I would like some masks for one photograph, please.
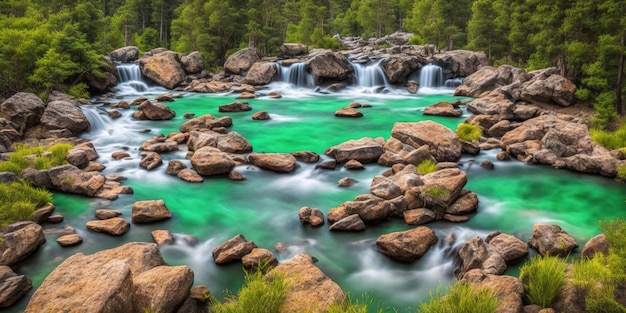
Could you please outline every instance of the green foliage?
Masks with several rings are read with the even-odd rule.
[[[585,289],[586,293],[585,300],[587,312],[593,313],[610,312],[626,312],[626,309],[617,302],[615,298],[615,289],[618,283],[624,279],[610,270],[610,263],[617,261],[621,258],[612,252],[607,257],[600,253],[590,259],[584,258],[573,262],[573,272],[574,284]]]
[[[35,209],[44,205],[52,200],[52,194],[44,189],[34,188],[27,184],[22,182],[15,182],[10,184],[4,183],[0,183],[0,228],[12,223],[19,221],[30,220]]]
[[[326,313],[369,313],[369,308],[372,302],[366,295],[362,296],[361,300],[351,298],[348,294],[348,296],[343,302],[339,303],[331,303],[326,309]],[[378,313],[382,313],[382,309],[378,309]]]
[[[420,174],[425,175],[436,171],[436,162],[432,160],[428,159],[421,162],[417,165],[417,170]]]
[[[279,275],[274,275],[270,277],[266,277],[261,269],[253,272],[246,272],[245,277],[244,284],[237,294],[229,297],[223,302],[217,302],[210,307],[214,313],[255,313],[278,312],[284,301],[288,287],[288,284],[283,276]]]
[[[607,240],[610,244],[609,248],[609,252],[617,256],[616,258],[611,258],[608,264],[611,271],[614,275],[619,275],[623,278],[626,278],[626,221],[623,217],[610,221],[604,221],[600,223],[601,228]]]
[[[457,135],[461,140],[468,141],[479,140],[482,135],[482,131],[480,127],[479,126],[467,123],[460,123],[455,131]]]
[[[24,144],[14,144],[14,150],[11,154],[8,161],[0,162],[0,172],[12,172],[19,175],[22,170],[32,166],[37,169],[48,169],[54,166],[66,164],[65,158],[69,150],[74,145],[67,143],[58,143],[46,149],[40,146],[30,147]]]
[[[439,186],[431,186],[424,191],[425,194],[435,199],[440,199],[448,197],[450,195],[450,191],[446,189]]]
[[[550,307],[553,302],[564,287],[566,263],[563,259],[555,256],[548,256],[540,257],[538,256],[531,259],[524,264],[520,269],[520,279],[524,285],[525,295],[531,304],[537,304],[546,307]]]
[[[460,313],[475,313],[494,312],[498,305],[498,301],[492,291],[485,289],[477,289],[470,285],[465,283],[457,282],[451,287],[444,296],[439,287],[435,293],[430,292],[430,301],[426,303],[421,303],[418,308],[417,312],[422,313],[447,313],[451,312]]]
[[[617,168],[617,178],[623,181],[626,181],[626,164],[623,164]]]
[[[621,126],[617,131],[613,132],[608,132],[600,128],[594,128],[590,129],[590,135],[594,141],[609,149],[618,149],[626,147],[626,121],[624,121]]]
[[[69,87],[68,92],[68,94],[76,98],[89,98],[90,96],[88,90],[88,86],[84,83],[79,83],[73,85]]]

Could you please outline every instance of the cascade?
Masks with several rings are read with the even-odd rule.
[[[314,80],[312,75],[307,71],[305,62],[300,62],[289,65],[283,65],[282,63],[278,63],[279,74],[277,80],[278,81],[291,84],[292,85],[299,88],[311,88],[315,86]]]
[[[148,86],[142,78],[141,72],[138,64],[134,63],[128,63],[126,64],[117,64],[117,72],[119,81],[116,87],[119,91],[118,90],[118,94],[122,95],[137,94],[148,91]]]
[[[444,84],[445,87],[448,88],[455,88],[463,84],[463,78],[454,78],[450,79],[447,79]]]
[[[443,86],[443,70],[439,65],[428,64],[422,67],[420,74],[419,83],[420,88],[435,88]]]
[[[361,88],[368,88],[384,86],[384,87],[388,87],[389,83],[388,82],[385,74],[380,65],[383,59],[379,59],[372,62],[362,63],[354,63],[352,64],[354,68],[357,82],[357,86]]]

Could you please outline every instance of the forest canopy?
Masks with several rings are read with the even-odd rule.
[[[182,53],[200,51],[208,68],[219,69],[229,54],[243,47],[255,46],[262,55],[275,55],[283,42],[303,43],[313,47],[340,48],[340,44],[333,36],[381,37],[396,31],[405,31],[415,34],[409,44],[434,44],[442,49],[468,49],[486,52],[492,64],[509,64],[530,70],[554,66],[578,85],[577,98],[594,103],[600,125],[626,113],[622,103],[626,26],[626,2],[619,0],[392,0],[173,0],[5,0],[0,3],[0,89],[4,95],[20,91],[43,93],[56,89],[85,95],[87,86],[83,83],[88,75],[100,76],[105,65],[100,57],[119,47],[135,45],[145,52],[157,47],[164,47]]]

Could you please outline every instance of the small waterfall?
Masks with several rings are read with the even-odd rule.
[[[447,79],[444,84],[445,87],[448,88],[455,88],[463,84],[463,78],[454,78],[450,79]]]
[[[443,71],[441,67],[436,65],[431,64],[427,64],[422,68],[420,72],[419,83],[420,88],[435,88],[443,86]]]
[[[106,129],[110,125],[112,120],[106,112],[96,108],[82,106],[81,108],[90,125],[90,133],[97,133],[102,131]]]
[[[315,85],[314,80],[312,75],[307,71],[305,62],[300,62],[287,65],[283,65],[282,63],[278,63],[279,70],[279,74],[277,80],[286,83],[288,83],[298,88],[313,88]]]
[[[117,64],[117,72],[119,81],[117,87],[119,95],[139,94],[148,91],[148,86],[142,77],[140,69],[138,64],[134,63],[127,63],[123,64]]]
[[[357,82],[357,86],[361,88],[373,88],[377,89],[381,87],[387,88],[389,84],[385,74],[380,65],[383,59],[379,59],[372,62],[362,63],[354,63],[352,64],[355,70],[355,74]]]

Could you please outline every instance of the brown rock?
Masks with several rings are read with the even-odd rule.
[[[446,127],[431,121],[424,121],[413,123],[399,122],[395,123],[392,132],[392,136],[405,144],[418,148],[423,145],[428,145],[430,149],[431,154],[437,161],[441,162],[450,161],[455,162],[459,160],[461,156],[462,147],[459,138],[453,131]]]
[[[361,170],[365,169],[365,168],[362,163],[356,160],[349,160],[343,167],[349,170]]]
[[[493,232],[495,233],[490,233],[486,239],[486,243],[490,245],[495,248],[497,252],[501,254],[504,260],[508,263],[520,260],[522,258],[528,255],[528,247],[526,243],[515,237],[515,236],[498,232]]]
[[[245,80],[248,84],[255,85],[266,85],[270,83],[276,75],[278,71],[275,63],[269,62],[255,62],[248,71],[246,75]]]
[[[534,248],[543,256],[547,255],[556,256],[566,256],[574,249],[578,247],[576,240],[557,225],[537,224],[533,226],[533,236],[529,239],[528,244],[530,247]]]
[[[116,236],[120,236],[126,233],[130,228],[130,223],[124,219],[119,217],[115,217],[110,219],[90,221],[86,223],[86,227],[90,230],[101,233],[105,233]]]
[[[136,224],[145,223],[152,223],[171,218],[172,214],[166,206],[163,200],[148,200],[144,201],[138,201],[133,204],[132,209],[132,222]]]
[[[61,236],[55,240],[62,246],[64,247],[68,247],[75,246],[79,244],[83,241],[81,237],[77,234],[69,234]]]
[[[122,215],[121,211],[117,210],[103,209],[97,209],[95,213],[95,217],[102,220],[108,219],[120,216]]]
[[[153,103],[149,101],[145,101],[141,104],[140,104],[136,112],[133,113],[133,117],[140,120],[169,120],[175,117],[176,113],[171,109],[163,104],[159,103]]]
[[[228,174],[235,166],[235,162],[231,159],[229,155],[213,147],[207,146],[199,149],[194,153],[191,159],[191,164],[198,174],[205,176],[215,176]]]
[[[268,112],[266,111],[261,111],[257,112],[252,115],[252,119],[255,120],[269,120],[270,118],[270,116]]]
[[[234,102],[232,103],[218,106],[219,113],[220,112],[236,112],[249,111],[253,108],[247,103],[243,102]]]
[[[470,218],[469,216],[463,215],[459,215],[445,214],[441,218],[445,220],[454,223],[460,223],[468,221]]]
[[[64,218],[63,215],[56,214],[58,215],[53,215],[47,218],[46,222],[50,223],[55,224],[62,222]]]
[[[351,140],[329,148],[323,153],[335,159],[339,163],[344,163],[352,159],[356,160],[364,164],[376,162],[383,152],[384,139],[380,138],[376,139],[372,138],[362,138],[358,140]]]
[[[183,180],[184,181],[192,183],[200,183],[204,181],[204,178],[200,175],[194,170],[185,168],[178,172],[177,177]]]
[[[158,153],[154,152],[147,152],[142,158],[139,165],[148,170],[151,170],[161,165],[162,163],[162,159],[161,157]]]
[[[341,53],[328,50],[316,54],[307,61],[307,66],[314,77],[315,82],[319,85],[322,82],[329,80],[337,81],[347,79],[354,73],[354,69],[345,55]]]
[[[46,240],[41,225],[26,220],[25,222],[18,222],[10,224],[0,230],[2,240],[0,243],[0,265],[5,265],[12,266],[24,260],[37,250],[40,246],[44,244]]]
[[[9,98],[0,104],[0,116],[1,116],[10,122],[11,126],[16,130],[19,136],[23,135],[26,130],[39,122],[45,109],[45,103],[38,97],[34,94],[30,93],[19,92]]]
[[[264,270],[268,270],[278,265],[278,261],[276,258],[269,250],[260,248],[254,248],[251,252],[247,254],[242,257],[242,264],[245,269],[254,271],[259,269]]]
[[[192,270],[186,266],[157,266],[138,275],[133,278],[133,308],[134,312],[141,312],[147,308],[156,312],[167,312],[174,313],[183,303],[189,294],[194,279],[194,275]]]
[[[90,128],[89,122],[84,114],[77,104],[67,101],[52,101],[48,103],[40,121],[42,125],[42,130],[51,134],[63,134],[63,137],[67,137],[76,136]],[[66,136],[66,131],[69,131]]]
[[[320,158],[319,154],[316,153],[312,151],[301,151],[297,152],[293,152],[291,154],[297,159],[295,160],[306,163],[316,163],[318,162]]]
[[[323,214],[319,209],[307,207],[302,207],[299,211],[299,218],[301,223],[304,224],[309,224],[314,227],[316,227],[320,226],[324,224],[324,218]]]
[[[382,235],[376,240],[376,247],[379,252],[386,255],[395,260],[406,263],[411,263],[422,257],[429,249],[433,244],[437,242],[437,238],[433,230],[424,226],[420,226],[410,230]]]
[[[252,66],[256,62],[260,60],[257,50],[253,47],[249,47],[238,51],[230,55],[227,59],[224,65],[224,69],[228,72],[241,75],[247,72]]]
[[[174,238],[171,233],[167,230],[155,230],[151,232],[151,235],[155,243],[159,246],[168,245],[173,243],[174,242]]]
[[[506,262],[502,256],[494,247],[487,244],[479,237],[475,236],[466,242],[461,248],[458,253],[458,261],[455,266],[454,272],[457,278],[461,278],[468,272],[473,269],[478,269],[487,274],[501,275],[507,269]]]
[[[235,181],[242,181],[246,180],[246,177],[241,173],[237,171],[231,171],[228,175],[229,179]]]
[[[462,111],[454,107],[451,103],[445,102],[438,102],[438,103],[431,105],[424,109],[424,115],[430,115],[450,117],[458,117],[462,116]]]
[[[515,277],[504,275],[496,275],[486,274],[480,270],[474,269],[465,274],[462,281],[466,282],[477,288],[484,288],[491,291],[499,301],[499,303],[494,313],[518,313],[522,312],[523,303],[522,298],[524,291],[523,284]]]
[[[117,152],[113,152],[111,156],[113,159],[118,160],[126,158],[130,158],[130,154],[127,152],[123,151],[119,151]]]
[[[354,214],[343,217],[339,219],[335,222],[330,221],[335,218],[330,212],[328,216],[329,220],[332,224],[329,228],[330,231],[363,231],[366,227],[364,221],[360,218],[358,214]]]
[[[446,213],[455,215],[459,215],[473,213],[477,211],[478,205],[479,200],[476,194],[472,192],[468,192],[468,193],[464,195],[459,198],[452,204],[446,209]]]
[[[173,89],[182,83],[185,77],[185,73],[179,61],[180,56],[176,53],[171,51],[166,51],[149,57],[144,57],[139,60],[139,64],[142,74],[159,85],[169,89]]]
[[[609,248],[610,244],[603,233],[593,237],[584,245],[581,254],[582,257],[593,258],[594,255],[600,253],[606,256],[609,252]]]
[[[178,160],[169,160],[168,165],[166,170],[166,174],[173,176],[176,176],[182,170],[187,168],[187,167],[182,161]]]
[[[363,113],[353,108],[342,108],[340,109],[339,109],[333,114],[338,117],[343,117],[356,118],[363,117]]]
[[[139,55],[139,48],[135,46],[127,46],[125,47],[119,48],[111,52],[110,55],[113,60],[115,60],[126,63],[136,61]]]
[[[436,220],[436,216],[433,211],[425,208],[420,208],[416,209],[413,209],[403,212],[404,222],[409,225],[422,225]]]
[[[344,177],[338,181],[338,186],[341,187],[349,187],[353,185],[357,182],[355,179],[347,177]]]
[[[238,261],[244,256],[251,252],[256,246],[253,241],[248,241],[243,235],[239,234],[215,248],[212,253],[215,263],[219,265],[226,264]]]
[[[32,282],[28,278],[23,275],[17,275],[9,266],[0,266],[0,308],[6,308],[10,307],[27,294],[27,293],[32,287]]]
[[[289,173],[294,171],[297,167],[297,162],[294,156],[290,154],[270,153],[265,154],[257,153],[251,153],[248,157],[249,161],[256,166],[261,168],[279,173]]]
[[[41,224],[48,221],[49,218],[55,209],[54,205],[50,203],[48,203],[48,204],[35,210],[35,211],[31,220],[36,223]]]

